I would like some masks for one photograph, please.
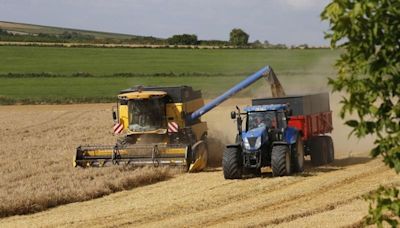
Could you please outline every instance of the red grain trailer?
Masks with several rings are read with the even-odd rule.
[[[328,93],[320,93],[316,94],[312,94],[274,98],[270,98],[252,99],[252,105],[284,104],[290,106],[291,111],[289,118],[288,125],[297,129],[301,132],[304,143],[305,155],[310,155],[312,163],[315,165],[321,165],[329,163],[334,160],[334,147],[332,137],[326,134],[331,133],[333,129],[332,120],[332,111],[330,110],[329,95]]]

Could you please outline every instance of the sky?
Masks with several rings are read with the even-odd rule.
[[[199,39],[211,39],[228,40],[230,31],[234,28],[240,28],[250,35],[250,41],[258,40],[262,41],[267,40],[271,43],[283,43],[289,45],[306,43],[310,45],[325,45],[329,44],[323,37],[328,28],[328,24],[320,20],[320,13],[330,0],[0,0],[0,21],[8,21],[62,27],[111,32],[167,38],[175,34],[196,34]]]

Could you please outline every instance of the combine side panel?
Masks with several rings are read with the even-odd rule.
[[[207,123],[205,122],[201,122],[197,123],[191,126],[193,134],[194,133],[196,137],[197,142],[199,140],[201,140],[201,138],[205,133],[205,131],[206,133],[208,129],[207,127]]]
[[[184,111],[187,113],[191,113],[195,111],[201,107],[204,106],[204,100],[201,98],[197,99],[196,99],[189,101],[185,103],[184,104]]]
[[[121,102],[118,106],[119,120],[119,121],[122,125],[123,123],[124,129],[127,129],[129,124],[128,115],[128,107],[127,103],[122,103],[121,105]]]
[[[183,118],[182,119],[183,104],[181,103],[167,103],[166,106],[166,114],[167,122],[174,122],[178,124],[179,128],[185,127],[185,122]]]

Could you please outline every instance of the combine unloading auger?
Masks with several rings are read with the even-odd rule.
[[[260,78],[264,76],[271,86],[272,97],[285,96],[282,86],[271,68],[267,66],[242,81],[221,95],[205,105],[200,91],[195,91],[190,87],[186,86],[172,87],[135,87],[124,90],[118,95],[117,109],[113,113],[113,117],[116,124],[114,129],[115,133],[123,132],[125,136],[114,145],[108,146],[79,146],[74,157],[74,166],[86,167],[91,166],[101,166],[125,164],[138,165],[151,165],[155,166],[166,165],[184,166],[190,172],[200,171],[206,167],[208,154],[207,141],[207,124],[201,121],[200,117],[240,91],[252,84]]]

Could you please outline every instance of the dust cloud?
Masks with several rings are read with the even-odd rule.
[[[330,135],[333,137],[336,158],[346,158],[356,156],[368,157],[369,152],[374,146],[374,142],[375,138],[371,136],[362,139],[358,139],[354,136],[348,137],[352,129],[343,124],[347,120],[342,120],[339,115],[341,107],[340,103],[341,97],[346,96],[344,93],[331,93],[331,89],[328,85],[328,77],[334,77],[335,72],[331,64],[327,63],[328,61],[332,62],[332,59],[321,59],[319,63],[299,74],[284,74],[280,75],[276,72],[287,95],[298,95],[324,92],[328,92],[330,96],[330,106],[332,111],[333,125],[334,129]],[[225,145],[233,143],[237,133],[236,124],[230,117],[230,112],[234,110],[236,105],[242,108],[251,104],[251,98],[271,97],[270,87],[267,82],[263,80],[258,80],[256,84],[251,86],[238,94],[240,96],[246,95],[248,98],[231,98],[213,110],[206,114],[203,118],[207,122],[209,129],[209,156],[211,165],[221,164],[222,155]]]
[[[223,151],[226,145],[234,143],[237,132],[236,121],[230,118],[230,112],[235,110],[235,106],[243,107],[252,103],[250,98],[235,98],[229,100],[225,102],[208,113],[203,117],[203,121],[206,121],[208,126],[208,136],[209,158],[209,166],[221,166]]]

